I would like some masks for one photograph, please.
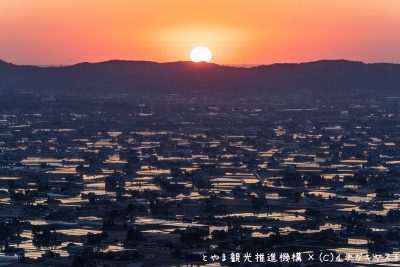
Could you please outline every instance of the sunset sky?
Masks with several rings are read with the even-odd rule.
[[[400,0],[394,0],[274,0],[205,0],[199,1],[183,0],[28,0],[0,0],[0,59],[13,63],[42,65],[53,64],[71,64],[84,61],[92,62],[113,59],[146,60],[163,62],[168,61],[189,60],[189,53],[194,46],[203,45],[209,48],[213,54],[213,62],[224,64],[254,64],[282,62],[299,62],[323,59],[339,59],[359,60],[369,62],[400,62]]]

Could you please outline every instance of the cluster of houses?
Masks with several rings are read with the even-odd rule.
[[[44,264],[63,266],[103,265],[116,266],[167,266],[183,264],[204,264],[202,255],[273,251],[277,253],[329,250],[338,253],[396,253],[400,240],[399,180],[400,174],[400,99],[393,97],[369,97],[361,95],[350,97],[334,98],[327,96],[266,96],[258,98],[220,99],[202,96],[167,95],[162,97],[138,96],[108,96],[71,98],[65,96],[51,97],[32,95],[32,105],[18,106],[0,111],[0,264]]]

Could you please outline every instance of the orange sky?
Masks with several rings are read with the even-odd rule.
[[[213,62],[224,64],[252,64],[282,62],[295,62],[341,58],[371,62],[400,62],[400,0],[212,0],[82,0],[0,0],[0,59],[19,64],[70,64],[83,61],[99,61],[111,59],[122,59],[164,61],[188,60],[191,48],[200,44],[209,47],[213,54]]]

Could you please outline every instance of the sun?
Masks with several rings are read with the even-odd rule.
[[[199,62],[210,62],[212,58],[212,54],[210,50],[206,47],[202,46],[198,46],[194,48],[193,48],[190,54],[190,59],[194,62],[198,63]]]

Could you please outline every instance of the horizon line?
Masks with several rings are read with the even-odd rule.
[[[281,62],[267,63],[228,63],[204,62],[199,62],[197,63],[190,60],[165,61],[156,61],[137,59],[109,59],[98,61],[83,61],[75,63],[67,64],[59,63],[61,64],[48,64],[12,63],[14,62],[4,60],[0,58],[0,61],[17,66],[30,66],[43,68],[50,67],[65,67],[77,65],[85,63],[91,64],[95,64],[109,62],[114,61],[137,62],[143,62],[163,64],[174,63],[192,63],[196,64],[200,63],[213,64],[220,66],[234,67],[243,68],[251,68],[261,66],[267,66],[279,64],[299,64],[312,63],[324,61],[339,61],[356,62],[366,64],[400,64],[400,62],[394,62],[380,61],[372,62],[357,60],[345,59],[341,58],[331,59],[321,59],[306,61]]]

